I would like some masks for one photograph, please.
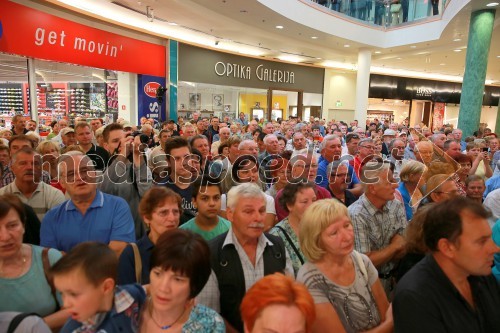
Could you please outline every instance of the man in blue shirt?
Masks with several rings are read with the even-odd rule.
[[[87,241],[98,241],[106,244],[119,255],[128,243],[135,241],[134,222],[128,204],[124,199],[97,191],[97,179],[93,164],[89,157],[76,150],[63,155],[60,164],[59,176],[61,184],[69,195],[70,199],[48,211],[43,220],[40,236],[41,240],[41,246],[55,248],[61,251],[67,252],[80,243]]]

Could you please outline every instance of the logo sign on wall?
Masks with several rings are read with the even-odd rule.
[[[157,89],[161,86],[165,87],[166,79],[163,77],[144,75],[138,75],[138,120],[142,117],[150,118],[156,121],[161,122],[166,120],[166,107],[165,102],[161,104],[157,101],[156,95]]]
[[[0,20],[5,31],[0,39],[0,52],[4,52],[19,55],[47,60],[64,62],[93,67],[152,75],[166,75],[166,50],[164,46],[150,43],[101,30],[65,19],[28,7],[10,1],[0,0]],[[147,54],[147,61],[138,61],[137,54]]]
[[[0,39],[2,37],[3,33],[2,21],[0,21]]]

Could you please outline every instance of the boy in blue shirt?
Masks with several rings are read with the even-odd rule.
[[[118,260],[115,253],[106,245],[98,242],[85,242],[76,246],[50,269],[56,287],[61,293],[64,307],[71,317],[60,331],[62,333],[92,333],[96,332],[109,333],[114,332],[118,333],[137,332],[139,325],[139,319],[140,309],[146,298],[145,290],[139,285],[128,285],[117,287],[114,282],[117,274]]]

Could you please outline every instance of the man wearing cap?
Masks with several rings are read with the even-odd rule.
[[[74,129],[70,127],[66,127],[60,131],[61,138],[62,142],[61,147],[62,148],[77,144],[77,142]]]
[[[389,146],[391,141],[396,137],[396,131],[395,131],[391,129],[386,129],[383,134],[382,153],[385,156],[390,156]]]

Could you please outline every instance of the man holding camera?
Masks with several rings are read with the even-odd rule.
[[[145,231],[144,223],[138,212],[139,200],[152,185],[152,175],[150,170],[147,165],[144,151],[147,147],[147,138],[141,134],[126,137],[122,125],[116,123],[112,123],[103,130],[104,144],[111,156],[108,168],[107,168],[100,188],[103,192],[121,197],[127,201],[129,205],[134,219],[136,238],[138,239],[144,235]]]

